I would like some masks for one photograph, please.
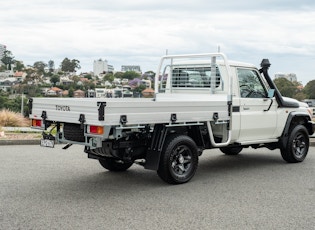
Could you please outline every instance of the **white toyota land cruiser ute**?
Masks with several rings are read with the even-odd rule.
[[[55,143],[66,143],[64,150],[74,144],[82,145],[89,158],[96,159],[105,169],[113,171],[125,171],[135,163],[142,165],[147,169],[156,170],[161,179],[172,184],[178,184],[188,182],[194,175],[198,166],[198,159],[205,149],[219,148],[226,155],[237,155],[246,147],[258,148],[265,147],[271,150],[280,149],[281,155],[286,162],[292,163],[303,162],[309,150],[309,137],[314,131],[314,125],[311,119],[311,111],[306,104],[282,96],[268,74],[269,63],[268,59],[263,59],[260,70],[251,64],[229,61],[223,53],[207,53],[205,54],[179,55],[162,56],[155,78],[155,97],[150,99],[142,98],[31,98],[29,102],[30,116],[32,120],[32,127],[45,130],[40,146],[53,147]],[[52,135],[54,127],[57,134]],[[211,154],[211,150],[206,153]]]

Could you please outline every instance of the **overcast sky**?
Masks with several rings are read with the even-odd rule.
[[[252,63],[258,66],[263,58],[269,58],[271,65],[270,71],[272,75],[279,72],[286,73],[296,73],[298,78],[304,85],[309,81],[315,79],[315,0],[256,0],[227,0],[223,1],[211,0],[138,0],[129,1],[117,0],[95,0],[91,1],[81,0],[18,0],[12,1],[0,0],[0,44],[4,44],[13,54],[17,60],[21,60],[27,65],[32,65],[37,61],[42,61],[46,63],[50,60],[54,61],[57,68],[65,57],[79,60],[82,68],[78,72],[93,71],[93,61],[100,58],[105,59],[117,70],[121,70],[121,65],[140,65],[143,71],[151,70],[156,71],[160,56],[164,55],[167,49],[169,54],[203,53],[216,52],[219,45],[221,52],[225,53],[229,59]]]

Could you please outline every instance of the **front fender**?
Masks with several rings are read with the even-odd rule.
[[[309,114],[305,112],[291,112],[287,118],[287,119],[283,132],[279,141],[281,146],[284,147],[286,144],[288,140],[290,132],[291,131],[293,127],[300,124],[305,126],[308,131],[309,135],[311,135],[314,133],[315,125],[314,126],[315,123],[311,121]]]

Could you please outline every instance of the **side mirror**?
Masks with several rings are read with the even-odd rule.
[[[268,92],[268,98],[273,98],[275,95],[275,89],[269,89]]]

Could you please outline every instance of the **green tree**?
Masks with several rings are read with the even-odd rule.
[[[38,75],[44,75],[45,73],[45,69],[47,66],[47,64],[42,61],[38,61],[34,63],[33,67],[35,68]]]
[[[1,61],[0,63],[0,72],[2,72],[6,70],[6,66],[5,65],[1,65]]]
[[[95,84],[93,82],[87,81],[89,82],[84,82],[83,84],[84,90],[95,89]]]
[[[294,97],[296,99],[299,101],[304,101],[302,100],[306,99],[307,96],[302,92],[299,92],[295,94]]]
[[[130,80],[137,78],[140,78],[141,76],[142,75],[134,71],[125,71],[127,72],[123,73],[122,77]]]
[[[77,85],[77,83],[80,81],[80,77],[78,76],[74,76],[73,75],[72,80],[75,82],[72,84]]]
[[[313,81],[308,82],[304,88],[303,91],[308,99],[315,99],[315,80],[311,80]]]
[[[1,60],[4,65],[5,65],[7,70],[11,70],[11,65],[15,62],[14,57],[11,51],[7,50],[5,50],[3,56]]]
[[[103,80],[106,81],[113,82],[114,81],[114,77],[113,73],[108,73],[104,76]]]
[[[60,77],[58,75],[54,75],[50,78],[50,82],[55,86],[57,82],[61,81],[60,80]]]
[[[122,79],[124,74],[123,72],[116,72],[114,75],[115,79],[116,78]]]
[[[0,108],[3,109],[8,109],[14,112],[20,112],[21,110],[21,97],[17,97],[13,99],[9,99],[8,96],[2,96],[1,99],[3,102],[2,104],[1,102],[1,106]]]
[[[297,89],[295,85],[290,81],[285,78],[278,78],[274,80],[274,82],[282,95],[284,96],[293,98],[296,93],[296,89]]]
[[[25,68],[24,64],[20,61],[16,61],[15,64],[14,70],[17,71],[21,71]]]
[[[80,63],[81,62],[75,59],[69,60],[71,59],[66,58],[62,61],[61,66],[61,70],[65,72],[76,72],[76,69],[80,69],[81,68]]]
[[[92,75],[90,74],[86,74],[84,77],[90,80],[92,80]]]
[[[71,86],[69,89],[69,94],[68,95],[69,97],[73,97],[74,95],[74,90]]]
[[[4,92],[0,91],[0,110],[5,108],[4,105],[8,99]]]
[[[140,85],[132,90],[135,92],[136,92],[140,93],[147,88],[146,87],[144,84],[140,84]]]
[[[52,73],[54,71],[55,67],[54,61],[52,60],[51,59],[48,63],[48,68],[50,73]]]

